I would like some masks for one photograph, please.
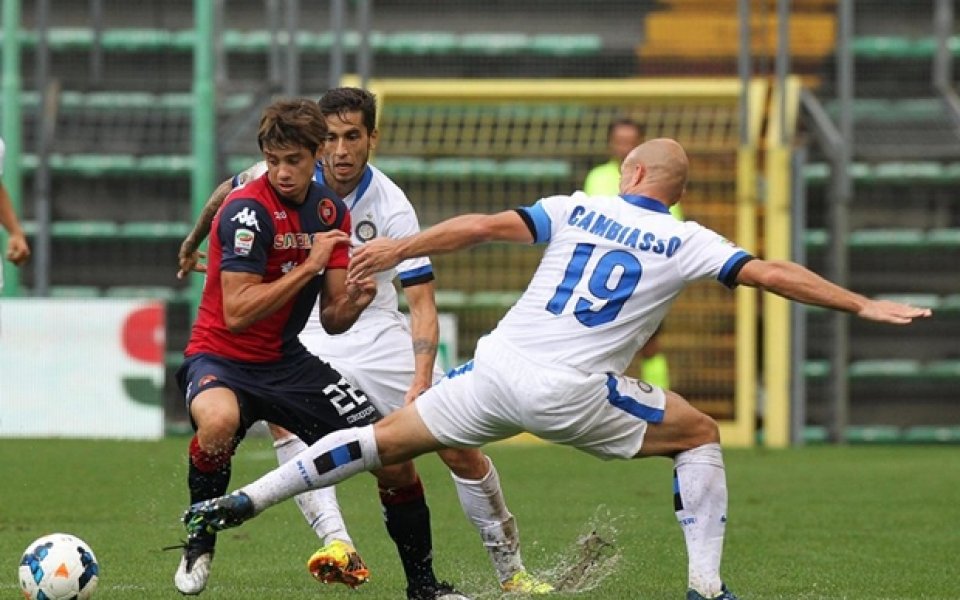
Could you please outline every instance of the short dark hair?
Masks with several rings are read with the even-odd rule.
[[[335,115],[343,116],[350,112],[361,112],[363,123],[369,133],[373,132],[376,127],[377,117],[377,99],[373,93],[365,89],[353,87],[340,87],[331,89],[324,93],[317,102],[324,117]]]
[[[637,130],[638,134],[642,133],[640,125],[634,120],[626,116],[616,117],[609,125],[607,132],[607,139],[609,140],[612,136],[615,129],[622,126],[630,126]]]
[[[327,133],[326,123],[316,103],[307,98],[279,99],[263,110],[259,125],[257,141],[261,152],[265,147],[278,148],[306,147],[313,155],[322,144]]]

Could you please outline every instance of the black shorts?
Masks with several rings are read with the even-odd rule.
[[[188,357],[177,371],[176,378],[188,406],[200,391],[216,387],[226,387],[236,395],[240,407],[241,423],[240,438],[256,420],[264,420],[283,427],[292,432],[309,445],[328,433],[340,429],[371,424],[380,419],[381,415],[361,390],[352,386],[330,365],[311,354],[305,352],[302,358],[271,363],[250,363],[231,360],[207,354],[199,354]]]

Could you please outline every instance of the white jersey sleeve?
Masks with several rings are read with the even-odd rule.
[[[392,206],[396,209],[389,215],[382,236],[393,239],[398,239],[408,237],[420,232],[419,222],[413,206],[402,192],[400,196],[394,197]],[[433,280],[434,276],[431,263],[428,257],[418,257],[405,260],[398,264],[396,269],[401,285],[405,287]]]
[[[263,175],[267,170],[266,161],[260,161],[232,177],[232,187],[235,188],[241,187]]]
[[[0,176],[4,175],[3,174],[3,169],[5,153],[5,143],[2,137],[0,137]]]

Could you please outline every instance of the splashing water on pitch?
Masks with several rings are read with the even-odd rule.
[[[589,592],[595,590],[611,575],[615,572],[623,553],[617,543],[617,521],[624,517],[612,515],[607,507],[602,504],[582,527],[571,545],[552,557],[548,557],[543,561],[554,566],[546,569],[532,569],[533,574],[555,586],[557,592],[572,594]],[[478,600],[491,600],[498,599],[509,600],[529,596],[513,593],[505,593],[500,590],[490,590],[489,583],[482,581],[473,581],[469,579],[460,582],[464,588],[473,591],[472,597]],[[479,591],[485,587],[487,591]]]
[[[543,574],[544,578],[553,583],[558,592],[572,593],[587,592],[595,589],[614,573],[619,563],[622,553],[617,543],[618,530],[616,524],[620,517],[612,515],[607,507],[601,505],[582,529],[573,546],[556,559],[556,567]]]

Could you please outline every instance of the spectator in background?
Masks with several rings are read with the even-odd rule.
[[[23,265],[30,256],[30,249],[23,230],[12,205],[12,201],[1,179],[0,180],[0,223],[9,235],[5,253],[5,257],[17,266]],[[4,140],[0,138],[0,179],[3,173],[3,164],[5,152]],[[0,267],[0,290],[3,285],[3,271]]]
[[[596,166],[590,170],[584,181],[583,190],[589,195],[618,195],[621,175],[620,170],[622,162],[633,149],[640,144],[642,135],[639,125],[630,118],[621,117],[614,120],[608,127],[607,139],[610,158],[607,162]],[[667,389],[671,388],[668,362],[659,345],[659,328],[639,351],[641,359],[640,377],[651,384]],[[684,220],[683,211],[677,203],[670,207],[670,213],[679,220]]]

